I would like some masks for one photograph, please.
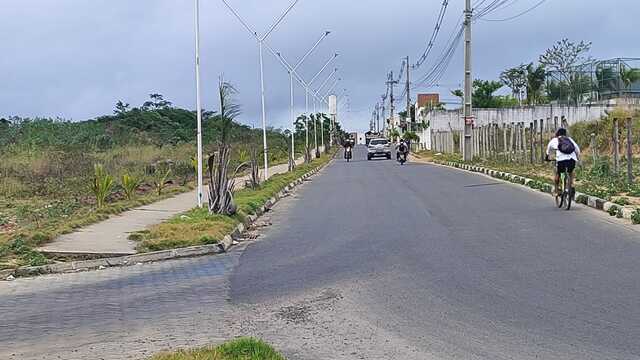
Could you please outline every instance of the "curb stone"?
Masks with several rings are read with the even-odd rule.
[[[255,215],[248,215],[243,223],[238,224],[231,234],[224,237],[220,243],[153,252],[117,257],[49,264],[40,266],[26,266],[15,269],[0,270],[0,281],[7,281],[12,280],[16,277],[31,277],[41,275],[63,273],[70,273],[104,269],[112,267],[120,267],[152,262],[210,255],[220,254],[225,252],[234,245],[234,241],[239,238],[247,229],[252,224],[262,215],[270,209],[283,196],[277,195],[266,202],[271,206],[264,206],[257,210]],[[303,175],[305,180],[318,172],[331,163],[332,159]],[[288,191],[303,183],[302,177],[293,182],[293,186]]]
[[[448,162],[432,161],[437,164],[461,169],[466,171],[482,173],[492,177],[504,180],[509,182],[526,186],[533,189],[536,189],[542,192],[551,194],[553,190],[552,185],[545,183],[541,183],[536,180],[504,172],[500,172],[492,169],[453,162]],[[584,194],[580,192],[575,192],[575,202],[585,205],[594,209],[607,212],[612,208],[617,208],[622,214],[622,218],[630,220],[636,209],[632,207],[624,207],[600,198],[593,196]],[[540,188],[532,186],[535,184],[540,184]]]

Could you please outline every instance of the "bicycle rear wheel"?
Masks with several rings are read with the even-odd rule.
[[[559,208],[563,208],[564,202],[565,193],[564,188],[564,179],[561,179],[560,185],[561,189],[556,189],[556,193],[555,195],[554,193],[556,206]]]
[[[572,197],[573,193],[572,189],[570,185],[570,175],[565,173],[564,186],[563,196],[564,200],[564,209],[568,211],[569,210],[571,209],[572,201]]]

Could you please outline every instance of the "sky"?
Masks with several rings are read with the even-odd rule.
[[[194,0],[5,0],[0,10],[0,117],[57,117],[75,121],[85,120],[112,113],[118,99],[138,107],[153,93],[159,93],[179,107],[195,109],[194,41]],[[391,70],[399,72],[403,56],[409,56],[411,64],[422,54],[432,32],[443,0],[300,0],[265,42],[293,64],[307,52],[325,31],[332,31],[299,68],[300,75],[308,81],[335,52],[340,55],[318,79],[316,87],[337,67],[336,93],[343,96],[338,119],[350,131],[367,130],[373,108],[385,90],[386,74]],[[538,8],[514,20],[498,22],[479,20],[473,24],[473,69],[475,78],[496,79],[505,68],[537,60],[538,56],[562,38],[592,41],[591,57],[601,59],[620,57],[640,57],[640,47],[634,25],[640,12],[640,0],[612,0],[605,3],[580,0],[546,0]],[[254,37],[246,31],[220,0],[201,0],[201,66],[203,106],[207,109],[218,109],[216,90],[220,76],[237,88],[236,101],[243,107],[239,122],[261,127],[261,118],[258,46]],[[264,55],[267,126],[286,129],[291,123],[289,112],[290,90],[288,73],[266,49]],[[263,34],[293,0],[227,0],[256,32]],[[450,0],[440,35],[429,57],[421,67],[412,71],[410,78],[418,79],[437,62],[463,11],[464,0]],[[459,88],[463,77],[463,52],[461,43],[438,87],[418,89],[414,92],[440,92],[446,100],[451,89]],[[541,0],[512,0],[502,9],[487,15],[486,19],[505,19],[530,8]],[[294,89],[295,114],[305,111],[304,90],[297,84]]]

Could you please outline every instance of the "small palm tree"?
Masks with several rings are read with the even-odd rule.
[[[208,173],[210,182],[209,189],[209,211],[214,214],[231,215],[235,214],[237,210],[233,196],[233,191],[235,184],[235,178],[238,172],[248,164],[246,163],[241,164],[232,172],[229,171],[231,156],[230,134],[234,119],[240,114],[240,109],[239,105],[234,103],[233,97],[237,92],[233,86],[221,79],[219,85],[218,93],[220,104],[219,122],[220,128],[220,133],[218,141],[218,151],[210,156],[208,160]]]

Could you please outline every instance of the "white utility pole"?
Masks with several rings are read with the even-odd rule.
[[[290,78],[290,112],[292,127],[291,145],[291,149],[293,161],[289,167],[290,172],[295,166],[295,136],[296,122],[294,106],[294,75],[296,71],[313,52],[320,44],[331,32],[326,30],[323,34],[313,46],[307,52],[294,66],[290,67],[280,52],[276,53],[286,66],[291,68],[288,71]]]
[[[472,104],[472,34],[471,29],[473,12],[471,5],[471,0],[466,0],[465,15],[465,35],[464,64],[465,68],[464,81],[464,114],[463,114],[465,123],[464,128],[464,136],[463,157],[464,161],[472,161],[474,156],[472,146],[472,129],[473,125]]]
[[[200,38],[199,15],[199,0],[195,0],[195,66],[196,88],[197,136],[197,207],[203,207],[203,155],[202,132],[202,117],[200,85]]]
[[[305,89],[305,110],[306,116],[310,117],[309,110],[309,92],[310,88],[318,77],[322,74],[327,67],[339,56],[338,53],[334,53],[334,54],[323,66],[312,78]],[[308,149],[309,143],[309,129],[308,118],[305,125],[306,129],[306,145]],[[314,120],[315,145],[316,150],[317,148],[317,139],[316,124]],[[314,117],[315,115],[315,101],[314,99]]]
[[[266,131],[266,117],[265,98],[264,75],[263,50],[263,44],[271,34],[284,19],[287,15],[300,0],[294,0],[293,2],[274,23],[263,36],[259,36],[257,32],[252,29],[237,12],[233,7],[231,7],[227,0],[221,0],[249,33],[257,40],[259,47],[260,78],[261,98],[263,134],[264,166],[264,179],[267,180],[269,176],[268,173],[268,151]]]

